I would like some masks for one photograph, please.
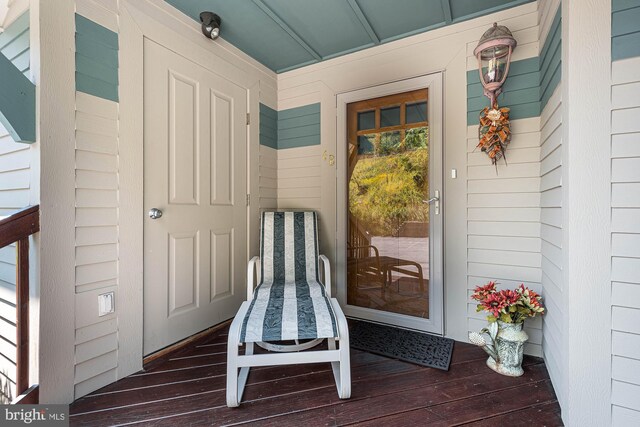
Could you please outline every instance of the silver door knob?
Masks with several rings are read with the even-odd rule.
[[[157,219],[161,217],[162,217],[163,212],[159,209],[155,208],[153,208],[149,210],[148,214],[151,219]]]

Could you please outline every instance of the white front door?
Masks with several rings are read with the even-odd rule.
[[[247,111],[246,90],[205,68],[146,38],[144,44],[144,206],[146,211],[156,208],[163,216],[153,219],[145,212],[144,241],[144,355],[149,354],[234,316],[246,293],[244,270],[246,263],[246,160],[247,144],[246,115]]]

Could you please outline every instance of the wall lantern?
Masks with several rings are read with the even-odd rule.
[[[509,69],[512,52],[516,48],[517,43],[509,29],[505,26],[500,26],[495,22],[492,27],[484,33],[474,51],[474,54],[478,61],[480,80],[484,89],[484,95],[488,97],[491,101],[490,107],[495,107],[497,97],[502,91],[502,86],[506,79]]]
[[[490,99],[490,105],[481,111],[479,117],[479,142],[477,147],[487,154],[497,169],[497,163],[499,159],[504,158],[506,164],[506,149],[511,139],[509,115],[510,108],[498,108],[497,97],[502,91],[502,87],[507,77],[512,53],[517,43],[509,29],[494,22],[492,27],[484,33],[474,51],[478,64],[480,80],[484,90],[484,95]]]
[[[205,36],[213,40],[217,39],[219,37],[220,31],[221,20],[220,16],[212,12],[205,11],[200,13],[200,20],[202,24],[202,31]]]

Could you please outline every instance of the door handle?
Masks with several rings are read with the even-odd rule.
[[[435,190],[434,195],[435,196],[427,200],[423,200],[423,203],[428,204],[434,203],[435,215],[439,215],[440,213],[440,194],[439,190]]]
[[[162,217],[163,213],[160,209],[154,208],[153,208],[149,210],[148,214],[151,219],[155,219],[154,220]]]

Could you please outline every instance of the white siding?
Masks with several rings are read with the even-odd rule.
[[[16,249],[14,244],[0,249],[0,404],[9,402],[15,397],[16,363],[16,311],[15,307],[16,297],[15,287],[16,279]],[[15,142],[4,127],[0,123],[0,216],[7,215],[30,204],[31,192],[31,167],[33,152],[30,145]],[[27,11],[15,21],[0,36],[0,52],[13,62],[15,66],[28,77],[30,77],[29,15]]]
[[[278,167],[278,150],[264,145],[260,145],[259,150],[259,208],[262,210],[277,209]]]
[[[540,117],[512,120],[513,137],[507,151],[508,166],[501,159],[497,167],[492,165],[488,157],[477,149],[477,125],[468,127],[467,142],[467,293],[469,297],[474,287],[495,279],[501,288],[514,288],[522,283],[537,292],[541,292],[542,263],[541,250],[540,206],[541,202],[540,185]],[[525,322],[525,328],[530,338],[525,347],[526,354],[542,356],[542,320],[537,318]],[[486,326],[486,314],[475,310],[476,302],[468,298],[468,331],[477,331]]]
[[[541,217],[542,293],[547,310],[543,318],[543,326],[544,336],[543,341],[544,357],[558,397],[561,402],[565,396],[563,372],[564,314],[562,275],[562,168],[561,160],[562,140],[562,113],[561,86],[559,85],[554,92],[542,113],[541,120],[541,180],[540,184],[541,202]]]
[[[76,160],[75,197],[76,201],[75,216],[76,243],[75,256],[75,326],[75,399],[117,380],[118,350],[119,219],[119,103],[76,91],[76,115],[75,150]],[[100,25],[117,32],[118,11],[117,2],[102,0],[76,0],[76,12]],[[98,317],[98,294],[115,291],[116,312],[102,317]]]
[[[278,177],[277,182],[278,208],[285,209],[308,209],[319,210],[321,198],[319,158],[321,158],[320,145],[283,149],[278,150],[277,154],[278,162]]]
[[[115,290],[117,302],[118,277],[118,103],[80,92],[76,92],[76,293],[75,396],[79,397],[116,380],[118,342],[117,335],[117,313],[98,318],[98,294]]]
[[[612,407],[613,424],[617,426],[640,425],[640,218],[640,56],[614,62],[612,66],[612,86],[611,90],[612,110],[611,165],[612,205],[612,248],[611,281],[612,309],[611,313],[612,331]]]

